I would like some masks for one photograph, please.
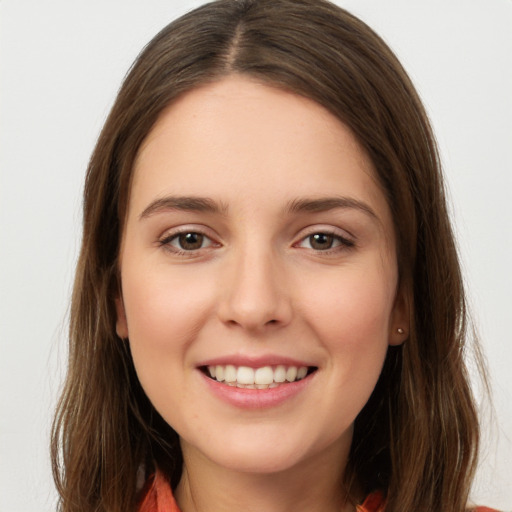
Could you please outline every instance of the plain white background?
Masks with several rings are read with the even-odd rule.
[[[140,49],[161,28],[178,15],[203,2],[187,0],[0,0],[1,31],[0,180],[0,511],[4,512],[51,511],[56,507],[48,454],[50,419],[66,364],[66,333],[67,311],[80,234],[81,189],[88,157],[123,76]],[[399,56],[417,86],[431,116],[441,148],[470,299],[491,371],[496,414],[486,421],[482,461],[474,491],[474,501],[511,511],[512,505],[512,341],[509,322],[512,309],[512,235],[512,0],[337,0],[379,32]]]

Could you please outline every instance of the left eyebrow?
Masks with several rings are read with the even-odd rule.
[[[379,218],[369,205],[357,199],[348,197],[325,197],[327,198],[312,199],[304,198],[291,201],[285,210],[289,213],[309,212],[318,213],[340,208],[343,209],[355,209],[361,211],[375,220]]]
[[[146,207],[139,217],[139,221],[160,212],[176,210],[180,211],[203,212],[218,214],[225,214],[227,210],[226,206],[206,197],[186,196],[166,196],[155,200]]]

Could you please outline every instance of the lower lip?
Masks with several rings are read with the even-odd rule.
[[[225,402],[233,406],[244,409],[259,409],[275,407],[280,405],[296,396],[306,388],[314,378],[315,372],[300,380],[290,383],[283,384],[274,388],[262,389],[255,389],[239,388],[222,383],[210,378],[201,372],[200,372],[207,386],[212,393]]]

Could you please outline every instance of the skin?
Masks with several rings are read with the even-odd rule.
[[[406,329],[407,310],[399,292],[394,230],[389,207],[375,177],[374,167],[348,128],[321,106],[312,101],[240,76],[231,76],[191,91],[180,98],[163,113],[143,144],[137,158],[120,254],[122,294],[117,301],[117,332],[120,337],[129,339],[137,374],[154,407],[180,435],[185,463],[183,476],[175,495],[183,512],[220,510],[352,510],[340,485],[351,441],[353,422],[371,394],[381,370],[388,345],[401,343],[407,336],[396,328]],[[301,391],[275,407],[244,409],[225,402],[210,391],[198,366],[214,357],[291,357],[317,368]],[[206,198],[218,205],[218,211],[201,211],[172,207],[161,198],[182,196]],[[326,198],[345,198],[346,206],[316,210],[289,209],[291,204]],[[205,235],[199,249],[189,250],[181,245],[177,230]],[[316,233],[333,234],[332,242],[317,245],[311,236]]]

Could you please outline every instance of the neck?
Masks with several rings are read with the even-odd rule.
[[[256,473],[240,472],[218,466],[191,447],[183,446],[184,464],[183,474],[175,494],[178,503],[182,512],[230,512],[234,510],[276,512],[321,512],[351,512],[356,509],[347,496],[347,490],[342,482],[348,454],[345,450],[329,448],[324,453],[316,454],[314,460],[305,460],[295,467],[272,473]]]

